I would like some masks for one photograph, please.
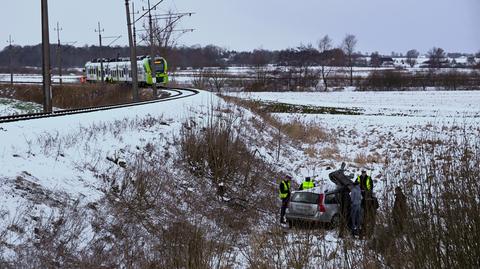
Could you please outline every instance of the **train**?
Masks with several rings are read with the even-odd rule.
[[[131,68],[131,63],[129,58],[117,58],[115,59],[96,59],[85,64],[85,81],[93,83],[101,81],[102,77],[101,68],[101,62],[103,62],[104,78],[105,81],[111,83],[132,83]],[[138,83],[143,86],[148,86],[153,85],[155,79],[156,83],[165,85],[169,82],[168,71],[168,65],[166,60],[162,57],[154,57],[153,65],[150,56],[141,56],[137,58]]]

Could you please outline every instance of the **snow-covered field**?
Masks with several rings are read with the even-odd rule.
[[[420,136],[426,132],[449,132],[463,126],[473,133],[480,133],[480,92],[439,92],[379,92],[281,93],[253,93],[231,94],[243,98],[284,103],[339,108],[355,108],[361,115],[301,114],[274,114],[283,122],[299,121],[307,125],[319,126],[331,134],[331,139],[310,144],[301,143],[283,138],[280,157],[276,153],[276,130],[271,127],[255,129],[259,118],[245,109],[230,107],[220,98],[209,92],[201,92],[193,97],[167,102],[73,116],[0,124],[0,160],[2,164],[0,172],[0,232],[21,217],[28,223],[42,215],[48,215],[62,198],[72,201],[78,200],[82,206],[95,202],[103,197],[106,183],[99,179],[103,173],[112,173],[121,168],[106,158],[125,160],[128,166],[135,155],[153,144],[161,148],[164,154],[177,152],[176,141],[185,122],[199,122],[207,120],[213,106],[219,105],[230,113],[244,133],[248,147],[276,170],[292,174],[298,184],[306,176],[316,175],[315,179],[324,189],[332,186],[327,175],[343,161],[347,162],[348,172],[357,173],[363,168],[367,168],[376,181],[376,193],[384,189],[383,157],[386,153],[407,148],[413,137]],[[341,244],[334,231],[329,231],[322,235],[314,235],[316,240],[327,249],[338,249]],[[7,242],[14,245],[22,242],[26,235],[9,229],[4,236]],[[237,252],[238,268],[246,268],[246,257]],[[334,259],[328,262],[333,269],[336,264]],[[277,186],[277,179],[272,178],[272,185]],[[185,182],[190,191],[199,186],[190,186]],[[359,163],[360,157],[369,160]],[[278,198],[275,191],[271,199]],[[170,170],[176,169],[171,162]],[[84,236],[93,236],[91,231]],[[290,239],[295,240],[295,233]]]
[[[273,114],[282,122],[291,122],[298,121],[311,126],[318,126],[337,138],[334,143],[319,143],[313,147],[319,159],[315,163],[329,163],[332,158],[338,161],[344,160],[351,163],[355,167],[354,172],[358,173],[361,167],[367,167],[371,172],[374,178],[382,179],[383,157],[392,152],[399,153],[409,148],[411,143],[422,137],[429,136],[445,139],[453,135],[461,136],[463,131],[470,135],[480,135],[480,91],[413,91],[409,92],[269,92],[247,93],[230,93],[230,95],[246,99],[297,105],[305,105],[314,107],[341,108],[351,109],[358,114],[321,114],[277,113]],[[363,163],[364,159],[370,159],[370,163]]]
[[[249,99],[298,105],[305,105],[317,107],[325,107],[353,109],[361,115],[331,115],[327,114],[317,115],[303,115],[307,120],[316,119],[329,126],[362,127],[367,127],[371,125],[386,126],[406,126],[436,124],[460,124],[475,125],[480,123],[480,91],[410,91],[408,92],[302,92],[275,92],[241,93],[231,95]]]

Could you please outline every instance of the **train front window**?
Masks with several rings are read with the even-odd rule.
[[[161,74],[165,73],[165,61],[161,58],[156,58],[154,62],[155,63],[154,68],[156,74]]]

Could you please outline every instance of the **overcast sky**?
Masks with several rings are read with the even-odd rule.
[[[315,42],[326,33],[338,44],[347,33],[355,34],[359,40],[357,50],[365,52],[377,51],[388,54],[392,51],[405,52],[413,47],[424,53],[434,46],[441,47],[450,52],[480,52],[480,0],[294,0],[165,0],[157,12],[162,13],[170,9],[179,12],[196,12],[194,16],[184,19],[181,26],[185,28],[196,28],[195,32],[184,35],[179,44],[191,45],[196,44],[204,45],[213,44],[236,50],[251,50],[256,48],[281,49]],[[94,31],[98,21],[102,23],[106,36],[123,35],[116,45],[128,44],[124,0],[49,0],[50,33],[51,43],[56,42],[56,21],[60,22],[62,28],[61,39],[65,42],[77,41],[77,46],[98,43],[98,36]],[[41,42],[40,0],[2,0],[0,11],[0,49],[7,44],[8,37],[10,33],[17,45],[33,45]],[[146,0],[134,0],[137,7],[145,5]],[[153,4],[159,0],[151,0]]]

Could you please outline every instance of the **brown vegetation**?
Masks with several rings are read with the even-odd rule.
[[[132,101],[132,95],[130,86],[123,84],[81,84],[71,85],[66,84],[62,85],[54,85],[52,89],[53,102],[53,106],[64,109],[70,109],[127,103]],[[0,85],[0,97],[11,98],[19,100],[43,104],[43,91],[41,86],[35,85]],[[148,100],[152,98],[152,93],[144,89],[141,93],[141,100]]]
[[[456,71],[454,68],[450,71],[445,73],[435,73],[431,72],[427,73],[419,73],[415,74],[394,70],[373,71],[367,78],[360,80],[358,85],[361,90],[376,90],[380,91],[399,90],[420,89],[424,90],[428,87],[435,87],[447,90],[476,90],[480,88],[480,74],[476,72],[472,72],[468,73]]]
[[[389,266],[395,268],[478,268],[480,264],[480,203],[478,199],[480,164],[480,156],[478,140],[468,134],[461,138],[452,136],[446,144],[430,143],[431,139],[421,139],[413,143],[413,151],[417,152],[416,157],[407,152],[407,156],[401,162],[397,159],[387,160],[387,175],[392,181],[387,182],[383,197],[387,204],[381,212],[376,236],[372,241],[372,247],[382,255]],[[403,230],[398,230],[399,225],[393,221],[391,211],[393,187],[401,186],[408,199],[408,211],[404,212]]]
[[[379,198],[381,206],[378,213],[376,230],[372,237],[360,241],[350,238],[338,239],[325,231],[306,228],[286,232],[277,225],[276,185],[272,184],[278,174],[249,148],[242,128],[235,128],[236,119],[223,115],[228,110],[219,110],[217,114],[213,110],[204,122],[185,121],[174,151],[170,146],[151,143],[135,150],[127,169],[112,167],[104,171],[92,170],[104,184],[105,199],[83,206],[74,201],[63,201],[54,207],[54,214],[41,217],[23,214],[7,228],[19,238],[16,246],[8,245],[5,231],[0,231],[0,267],[5,268],[231,268],[239,267],[262,268],[478,268],[480,264],[480,206],[478,192],[480,188],[480,146],[477,139],[478,134],[462,137],[453,137],[447,142],[439,143],[437,138],[427,136],[411,143],[411,148],[398,158],[388,158],[385,162],[383,189]],[[103,124],[82,131],[88,136],[103,132],[119,132],[123,129],[162,124],[163,120],[150,118],[134,122],[122,121],[107,127]],[[392,219],[393,188],[401,185],[407,197],[408,210],[405,214],[403,231],[398,230]],[[46,137],[43,148],[52,148],[62,139]],[[25,224],[24,219],[33,219],[32,228]],[[369,155],[358,155],[358,160],[370,159]],[[332,148],[331,154],[338,154],[338,149]],[[6,258],[3,254],[8,252],[10,256]]]
[[[329,133],[320,126],[316,125],[307,125],[298,119],[287,122],[282,122],[270,113],[262,110],[259,102],[223,95],[221,97],[228,102],[234,103],[250,110],[261,117],[266,123],[280,131],[294,141],[303,143],[312,144],[323,141],[328,142],[335,142],[335,135]]]

